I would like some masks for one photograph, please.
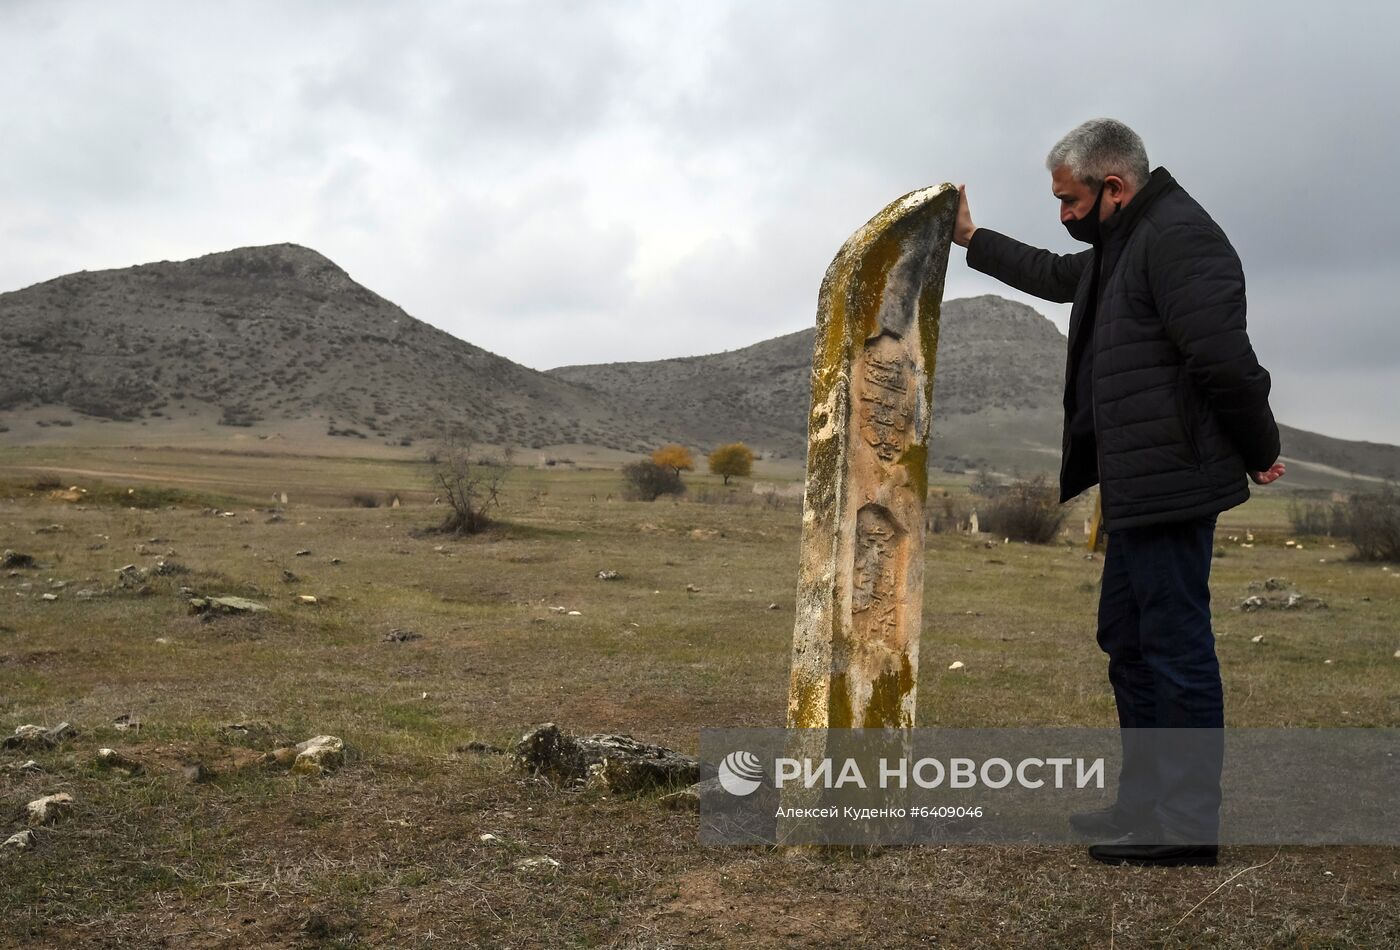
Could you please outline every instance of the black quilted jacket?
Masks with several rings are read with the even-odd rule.
[[[1065,256],[1032,247],[982,227],[975,232],[967,250],[969,265],[1025,292],[1055,302],[1072,302],[1065,395],[1065,431],[1060,500],[1065,501],[1100,482],[1106,527],[1118,529],[1211,515],[1242,503],[1250,496],[1246,471],[1263,471],[1275,462],[1280,452],[1279,434],[1268,403],[1270,376],[1258,362],[1247,335],[1245,284],[1239,258],[1222,230],[1165,169],[1159,167],[1130,203],[1103,223],[1100,249]],[[1092,347],[1093,440],[1071,444],[1069,426],[1076,410],[1078,355],[1082,346]],[[1086,333],[1095,253],[1101,253],[1099,306]]]

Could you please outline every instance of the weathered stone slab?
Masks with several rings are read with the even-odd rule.
[[[788,718],[792,728],[912,727],[914,719],[922,595],[924,509],[940,306],[958,196],[951,184],[917,190],[890,204],[849,239],[828,268],[820,292],[814,360],[802,545]]]
[[[630,794],[658,788],[673,788],[692,785],[699,780],[699,766],[695,759],[661,746],[640,742],[627,735],[601,735],[573,736],[552,723],[546,723],[527,733],[512,749],[512,758],[516,768],[564,785],[598,785],[620,794]]]

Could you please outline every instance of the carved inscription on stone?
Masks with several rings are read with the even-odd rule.
[[[860,434],[882,461],[889,462],[896,460],[908,443],[913,413],[909,376],[904,367],[910,360],[890,336],[881,336],[866,353],[863,358],[860,416]]]
[[[857,643],[884,643],[892,647],[899,643],[899,611],[903,602],[907,535],[892,519],[888,510],[877,504],[867,504],[857,514],[854,558],[852,611]]]

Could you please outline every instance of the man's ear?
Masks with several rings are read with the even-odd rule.
[[[1124,196],[1126,188],[1124,181],[1119,176],[1113,175],[1109,175],[1104,178],[1104,194],[1106,199],[1114,201],[1121,200]]]

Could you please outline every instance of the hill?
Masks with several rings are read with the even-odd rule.
[[[297,450],[363,451],[370,445],[406,447],[434,437],[445,423],[463,427],[476,441],[527,447],[586,446],[633,454],[673,439],[703,450],[722,441],[743,440],[771,457],[802,462],[814,330],[801,330],[728,352],[655,361],[567,366],[539,373],[428,325],[361,285],[323,255],[304,247],[286,244],[231,250],[188,260],[72,274],[0,296],[0,444],[29,444],[44,437],[82,445],[101,436],[164,444],[220,444],[240,438],[280,439]],[[936,379],[933,466],[949,470],[1052,471],[1058,466],[1061,384],[1067,341],[1052,322],[1030,307],[991,295],[944,302]],[[1294,464],[1293,486],[1337,485],[1400,474],[1400,447],[1340,440],[1284,426],[1285,457]]]
[[[630,449],[637,438],[657,435],[627,408],[592,391],[523,367],[408,316],[402,309],[352,280],[342,269],[312,249],[288,244],[233,250],[188,260],[69,275],[0,296],[0,357],[7,369],[0,381],[0,413],[29,409],[66,409],[85,418],[188,430],[188,422],[269,432],[291,427],[306,437],[308,420],[326,436],[404,443],[434,435],[443,420],[464,424],[478,440],[531,446],[570,441]],[[72,424],[74,418],[59,416],[55,425]]]

